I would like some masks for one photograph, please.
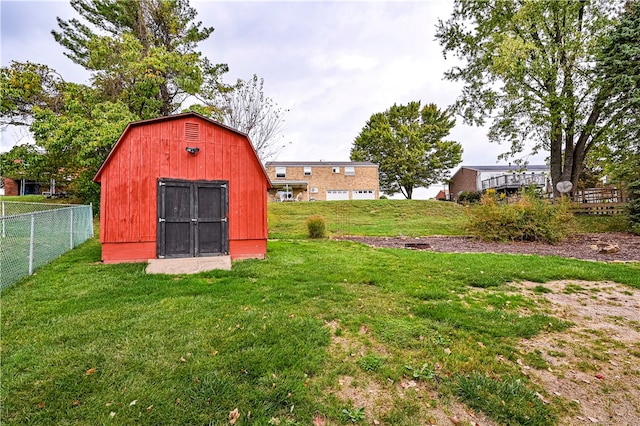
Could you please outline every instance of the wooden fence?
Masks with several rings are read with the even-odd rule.
[[[627,204],[625,203],[575,203],[572,208],[575,214],[596,215],[619,215],[625,213]]]
[[[591,188],[575,191],[573,197],[574,205],[573,210],[576,214],[597,215],[617,215],[625,213],[628,198],[624,191],[618,188],[612,187],[595,188]]]

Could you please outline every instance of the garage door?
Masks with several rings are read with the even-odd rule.
[[[347,190],[327,190],[326,196],[326,200],[328,201],[335,200],[349,200],[349,191]]]
[[[355,200],[370,200],[375,199],[375,192],[372,190],[354,190],[352,193],[352,199]]]

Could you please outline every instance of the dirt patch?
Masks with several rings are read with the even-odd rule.
[[[556,281],[542,285],[552,292],[539,294],[532,291],[541,284],[527,282],[515,285],[518,291],[530,297],[546,300],[549,314],[574,323],[567,331],[547,334],[520,341],[524,350],[538,352],[548,364],[548,369],[536,369],[522,364],[523,373],[545,389],[548,398],[566,404],[570,414],[559,424],[574,425],[592,424],[609,425],[640,425],[640,292],[618,284],[608,282]]]
[[[367,424],[374,425],[389,425],[394,423],[383,420],[397,405],[397,399],[404,400],[406,404],[418,407],[425,425],[454,425],[497,426],[497,424],[489,419],[481,413],[476,412],[457,400],[449,398],[443,400],[436,390],[431,388],[423,382],[403,378],[399,383],[389,379],[385,382],[380,382],[373,379],[367,374],[354,370],[353,375],[345,375],[339,376],[337,386],[329,392],[344,402],[345,407],[363,408]],[[374,353],[382,357],[391,356],[383,345],[375,344],[367,347],[356,339],[351,339],[335,333],[339,328],[339,322],[332,321],[325,324],[331,331],[331,343],[329,351],[332,356],[346,363],[356,363],[368,353]],[[363,326],[358,331],[358,335],[366,335],[371,339],[368,328]],[[323,420],[322,424],[330,425]]]
[[[509,284],[513,291],[535,300],[545,313],[572,323],[571,327],[563,332],[545,333],[530,339],[522,339],[520,343],[522,354],[536,352],[546,363],[546,368],[528,366],[518,358],[517,362],[523,373],[544,390],[540,396],[543,401],[564,409],[559,425],[640,425],[640,290],[610,282],[590,282],[567,280],[542,284],[529,282]],[[444,398],[423,382],[404,379],[398,383],[380,383],[357,371],[352,375],[340,376],[338,385],[333,391],[335,396],[353,407],[364,407],[368,424],[385,424],[382,420],[398,399],[410,401],[419,406],[426,424],[446,425],[451,424],[496,425],[492,421],[468,408],[454,398]],[[339,325],[334,322],[326,324],[332,331],[331,355],[352,363],[371,351],[372,346],[366,347],[357,340],[335,335]],[[367,328],[361,328],[358,334],[368,334]],[[388,356],[387,352],[381,351],[380,355]],[[379,350],[383,346],[372,345]]]
[[[450,237],[440,236],[418,237],[381,237],[353,236],[337,237],[337,239],[349,240],[359,242],[376,247],[401,248],[439,252],[457,253],[478,252],[547,255],[552,255],[577,259],[616,262],[640,261],[640,236],[627,233],[599,233],[574,235],[555,245],[541,242],[514,242],[506,243],[482,241],[471,237]],[[620,250],[616,253],[600,253],[599,250],[594,250],[599,244],[609,244],[617,246]]]

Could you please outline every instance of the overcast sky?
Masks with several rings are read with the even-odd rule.
[[[216,28],[210,37],[199,45],[199,50],[214,63],[227,63],[230,69],[223,79],[230,84],[238,78],[249,79],[254,74],[264,78],[266,95],[287,111],[283,139],[288,144],[277,159],[284,161],[348,161],[353,141],[372,114],[386,110],[395,103],[404,104],[413,101],[437,104],[441,109],[451,105],[460,94],[461,85],[443,79],[443,73],[457,62],[452,58],[445,60],[434,36],[437,19],[446,20],[453,9],[451,0],[430,0],[418,2],[392,1],[313,2],[235,1],[190,0],[204,26]],[[68,81],[84,83],[90,75],[63,55],[63,50],[53,39],[50,30],[57,29],[56,17],[67,19],[78,16],[67,1],[0,0],[1,26],[1,64],[6,67],[13,60],[45,64],[55,69]],[[462,143],[464,165],[497,165],[497,156],[509,147],[488,142],[485,129],[466,126],[459,117],[449,139]],[[28,139],[23,133],[12,128],[2,133],[0,152],[8,151],[15,144]],[[416,194],[422,198],[433,196],[436,188]],[[544,157],[533,157],[532,163],[543,163]]]

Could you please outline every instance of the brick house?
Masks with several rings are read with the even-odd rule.
[[[12,196],[29,195],[38,195],[42,193],[43,188],[48,188],[45,184],[32,180],[18,179],[14,179],[6,177],[0,177],[0,195]]]
[[[378,165],[368,162],[334,162],[328,161],[292,162],[268,162],[265,167],[273,187],[269,192],[269,201],[306,201],[339,200],[379,199],[379,184]]]
[[[545,165],[514,166],[510,165],[497,165],[493,166],[462,166],[454,173],[449,182],[449,193],[452,201],[457,201],[460,193],[466,191],[470,192],[483,191],[490,189],[494,189],[498,192],[503,192],[508,193],[515,192],[523,186],[534,185],[547,192],[550,190],[549,181],[549,168]]]

